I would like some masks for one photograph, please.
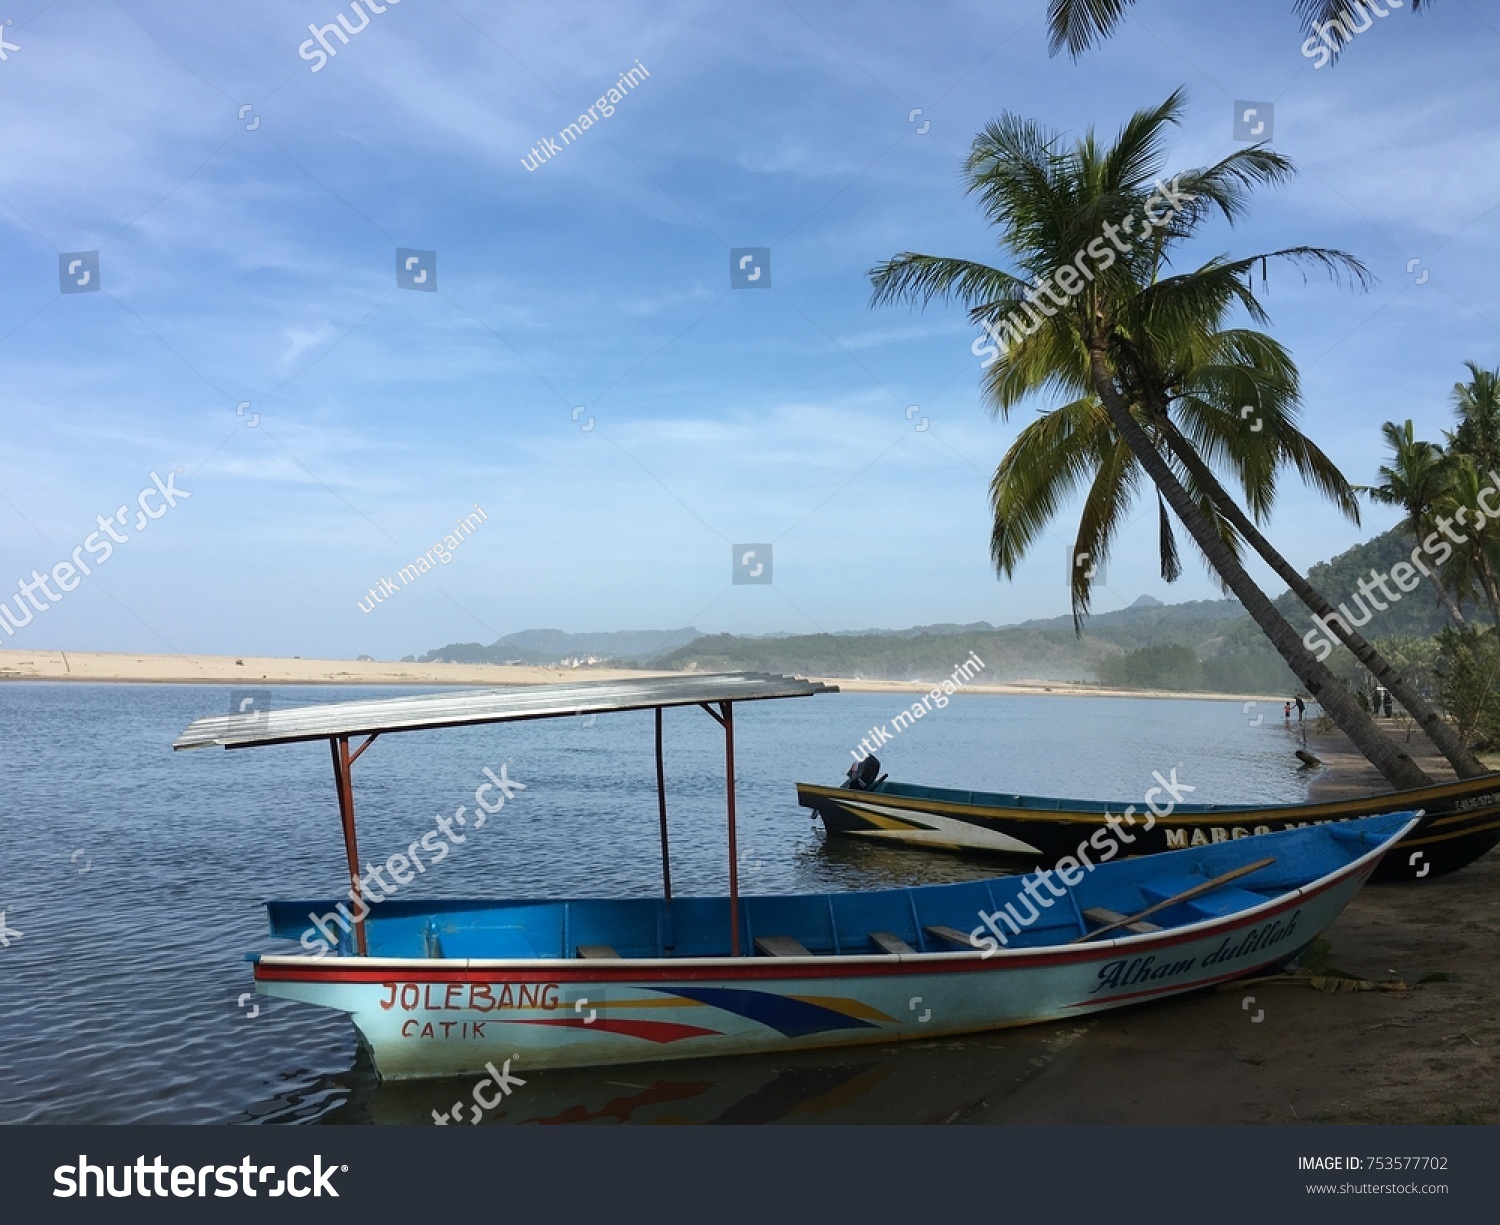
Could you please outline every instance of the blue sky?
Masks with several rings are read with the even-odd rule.
[[[204,7],[166,0],[21,0],[8,6],[0,81],[7,145],[0,163],[0,596],[70,555],[105,516],[172,471],[188,493],[0,647],[393,657],[532,627],[805,632],[981,619],[999,623],[1065,612],[1068,517],[1013,582],[998,582],[988,562],[987,479],[1020,424],[989,419],[961,309],[869,308],[868,268],[902,249],[1003,261],[958,179],[972,134],[1003,110],[1110,135],[1128,114],[1186,85],[1190,103],[1169,164],[1202,165],[1232,151],[1235,100],[1275,102],[1273,144],[1300,166],[1295,183],[1260,195],[1244,224],[1207,231],[1202,254],[1313,243],[1349,249],[1380,277],[1367,295],[1275,270],[1265,300],[1305,376],[1307,429],[1358,483],[1380,463],[1379,422],[1409,417],[1436,438],[1464,359],[1499,366],[1500,18],[1465,0],[1377,20],[1332,68],[1313,69],[1288,3],[1227,5],[1141,0],[1119,35],[1078,62],[1047,57],[1043,0],[940,4],[492,4],[469,0],[401,0],[377,15],[315,73],[297,48],[349,7],[318,0]],[[1195,557],[1173,588],[1154,575],[1154,505],[1144,501],[1113,562],[1098,607],[1218,594]],[[1393,522],[1377,509],[1358,530],[1288,482],[1270,532],[1296,564],[1309,565]],[[489,516],[444,564],[362,613],[368,589],[431,547],[478,503]],[[649,73],[614,111],[534,171],[522,163],[534,145],[573,121],[638,61]],[[732,545],[773,542],[774,583],[732,585]],[[436,251],[436,293],[397,288],[396,247]],[[730,289],[730,249],[770,247],[769,288]],[[60,293],[59,254],[98,250],[98,292]]]

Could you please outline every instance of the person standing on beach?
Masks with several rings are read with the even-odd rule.
[[[1289,723],[1291,715],[1291,703],[1287,701],[1284,705],[1284,720]]]
[[[1393,707],[1392,696],[1389,690],[1383,690],[1383,710],[1384,716],[1388,718],[1392,717],[1393,711]]]
[[[1305,704],[1300,695],[1295,698],[1295,704],[1299,723],[1305,722]]]

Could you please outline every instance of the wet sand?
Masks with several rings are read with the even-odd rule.
[[[995,1108],[987,1121],[1017,1123],[1500,1123],[1500,853],[1494,851],[1457,873],[1430,882],[1367,886],[1328,932],[1328,967],[1373,982],[1401,980],[1410,990],[1327,993],[1292,984],[1231,984],[1220,990],[1099,1017],[1085,1025],[1085,1033],[1056,1058],[1050,1071]],[[1309,747],[1326,765],[1311,776],[1310,796],[1317,800],[1391,790],[1377,773],[1335,732],[1309,736]],[[1434,778],[1452,778],[1446,763],[1414,735],[1407,749]]]

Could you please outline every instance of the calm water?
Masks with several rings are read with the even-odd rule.
[[[229,690],[208,687],[7,683],[0,686],[0,909],[14,935],[0,951],[0,1122],[428,1121],[469,1088],[438,1083],[381,1086],[357,1055],[352,1027],[342,1015],[282,1001],[238,1000],[251,984],[243,953],[270,950],[261,904],[270,897],[331,897],[347,886],[328,752],[323,744],[173,753],[170,743],[194,717],[228,711]],[[648,895],[660,891],[651,714],[644,712],[496,728],[411,733],[379,740],[354,768],[362,857],[380,862],[471,798],[486,766],[507,768],[528,789],[401,896]],[[1158,768],[1198,788],[1195,801],[1290,802],[1304,795],[1279,716],[1256,727],[1235,702],[964,695],[903,733],[880,754],[893,779],[931,784],[1138,802]],[[1026,1084],[1071,1037],[1064,1026],[896,1048],[548,1075],[514,1098],[509,1121],[611,1119],[793,1121],[949,1119]],[[736,716],[742,886],[748,893],[830,890],[979,876],[994,869],[951,857],[829,843],[794,800],[794,781],[839,782],[860,736],[901,709],[901,694],[843,694],[740,706]],[[666,712],[674,892],[726,892],[721,733],[701,710]],[[273,691],[286,706],[413,691],[298,687]]]

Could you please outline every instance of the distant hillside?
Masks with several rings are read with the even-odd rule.
[[[816,634],[765,640],[725,634],[705,636],[650,661],[653,666],[667,669],[754,670],[875,679],[936,681],[947,675],[973,650],[985,664],[984,678],[991,681],[1026,679],[1086,681],[1092,679],[1099,656],[1114,648],[1095,638],[1076,640],[1070,627],[1065,631],[1012,628],[977,632],[907,636],[891,633],[856,635]]]
[[[1170,643],[1194,642],[1211,638],[1236,621],[1247,616],[1238,600],[1191,601],[1171,605],[1144,597],[1126,608],[1092,615],[1086,621],[1086,632],[1122,648],[1133,649]],[[1072,632],[1072,617],[1066,615],[1048,619],[1026,621],[1013,628]]]
[[[1392,530],[1354,547],[1328,561],[1312,566],[1307,573],[1308,581],[1335,606],[1347,602],[1357,617],[1360,610],[1354,602],[1360,580],[1369,578],[1372,568],[1386,575],[1395,563],[1409,560],[1415,544],[1407,533]],[[1425,637],[1436,634],[1448,621],[1430,582],[1424,579],[1421,585],[1385,610],[1376,613],[1370,625],[1360,631],[1368,638],[1405,637]],[[1295,625],[1310,624],[1308,610],[1288,591],[1276,601],[1278,607]],[[1467,614],[1471,608],[1465,605],[1462,610]]]
[[[985,662],[984,679],[1092,682],[1131,687],[1168,687],[1223,692],[1293,692],[1296,680],[1236,599],[1208,600],[1169,604],[1144,596],[1129,607],[1091,616],[1080,639],[1067,615],[999,627],[983,622],[934,624],[895,630],[870,630],[820,634],[706,635],[695,629],[574,634],[552,629],[534,629],[508,635],[491,644],[449,644],[422,657],[426,661],[550,664],[573,660],[642,665],[665,669],[756,670],[875,679],[935,681],[951,672],[972,650]],[[1351,600],[1372,568],[1382,572],[1411,555],[1411,541],[1393,530],[1310,568],[1309,579],[1334,605]],[[1442,611],[1425,584],[1377,615],[1366,635],[1373,639],[1432,635],[1445,622]],[[1275,601],[1294,626],[1312,628],[1308,611],[1288,591]]]
[[[901,638],[912,638],[928,636],[949,636],[966,633],[979,633],[993,631],[996,627],[987,622],[980,621],[963,624],[951,623],[937,623],[897,630],[880,629],[876,628],[850,631],[835,631],[835,636],[846,637],[862,637],[889,636]],[[782,634],[774,636],[784,637],[789,635]]]
[[[507,635],[487,646],[477,643],[452,643],[421,656],[421,662],[552,664],[563,659],[595,657],[602,660],[641,661],[671,650],[702,636],[697,629],[685,628],[671,631],[622,631],[575,634],[553,629],[531,629]]]
[[[574,634],[554,629],[534,629],[508,635],[491,644],[453,643],[425,654],[423,662],[554,664],[569,661],[643,665],[661,669],[754,670],[881,679],[934,681],[950,673],[972,650],[985,662],[984,678],[990,681],[1032,680],[1089,683],[1099,679],[1113,659],[1117,661],[1110,684],[1134,684],[1144,665],[1128,653],[1163,647],[1188,647],[1196,657],[1227,657],[1194,672],[1206,689],[1232,678],[1232,689],[1285,688],[1284,667],[1263,642],[1224,643],[1225,629],[1245,617],[1236,600],[1198,601],[1170,605],[1145,597],[1132,606],[1090,617],[1084,637],[1076,637],[1070,615],[1002,627],[984,623],[944,623],[900,629],[817,634],[705,635],[695,629]]]
[[[725,635],[708,635],[651,661],[653,666],[671,669],[754,670],[874,679],[936,681],[951,672],[972,650],[985,664],[983,679],[992,682],[1030,680],[1199,689],[1224,692],[1290,692],[1293,677],[1264,640],[1254,649],[1222,650],[1213,634],[1228,621],[1222,616],[1205,620],[1201,615],[1176,622],[1166,619],[1153,627],[1130,623],[1091,627],[1081,640],[1074,635],[1070,618],[1047,628],[1010,627],[983,632],[903,637],[892,634],[790,636],[772,641]],[[1160,666],[1161,652],[1183,652],[1194,664],[1186,671],[1173,656],[1178,680],[1149,679]]]

